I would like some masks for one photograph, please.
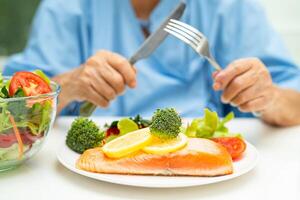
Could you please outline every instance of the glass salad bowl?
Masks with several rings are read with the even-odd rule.
[[[60,86],[54,82],[50,82],[51,91],[50,93],[33,96],[24,97],[0,98],[0,171],[11,169],[23,163],[37,153],[41,148],[53,124],[56,115],[57,99],[60,90]],[[10,77],[4,77],[4,81],[10,80]]]

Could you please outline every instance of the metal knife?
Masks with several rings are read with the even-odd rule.
[[[170,19],[180,19],[184,11],[186,6],[184,2],[182,0],[178,5],[164,21],[155,32],[148,37],[132,57],[129,58],[129,62],[133,65],[134,64],[139,60],[149,57],[154,50],[160,45],[167,36],[168,34],[164,29]],[[85,102],[81,105],[80,110],[80,116],[90,117],[92,113],[93,113],[97,106],[89,102]]]

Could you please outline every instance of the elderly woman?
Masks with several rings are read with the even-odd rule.
[[[206,1],[194,0],[186,1],[187,7],[181,20],[197,28],[207,35],[211,45],[212,52],[218,62],[225,68],[216,74],[208,63],[190,48],[173,37],[168,37],[150,57],[137,63],[135,67],[131,66],[127,60],[138,48],[148,35],[152,33],[176,5],[179,0],[127,0],[123,1],[115,0],[75,0],[71,2],[62,0],[44,0],[39,8],[34,21],[30,39],[24,52],[13,56],[6,65],[4,72],[7,76],[19,70],[32,70],[39,68],[43,70],[62,86],[62,91],[59,97],[59,110],[63,110],[62,114],[77,114],[82,101],[89,101],[99,106],[94,115],[134,115],[138,113],[148,116],[158,107],[174,107],[184,116],[200,116],[204,107],[212,109],[223,115],[232,110],[239,116],[252,116],[251,112],[260,112],[262,120],[277,125],[286,126],[300,123],[300,95],[297,91],[300,87],[300,76],[299,71],[291,59],[279,36],[271,27],[260,5],[255,0],[232,0]]]

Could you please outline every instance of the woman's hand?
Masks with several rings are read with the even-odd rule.
[[[100,107],[107,107],[110,101],[116,98],[116,97],[124,92],[126,85],[133,89],[136,85],[136,71],[125,58],[115,53],[107,51],[100,51],[91,57],[81,66],[69,72],[54,77],[53,80],[61,85],[62,89],[59,99],[59,111],[68,104],[73,101],[88,101]]]
[[[233,106],[238,107],[240,111],[245,112],[262,112],[273,106],[274,101],[277,96],[277,87],[273,84],[271,76],[268,70],[265,66],[259,59],[253,58],[243,59],[237,60],[232,63],[225,69],[221,71],[214,74],[214,79],[215,81],[213,87],[216,90],[223,90],[222,102],[229,103]]]

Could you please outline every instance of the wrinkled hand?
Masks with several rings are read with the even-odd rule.
[[[60,100],[64,106],[73,101],[88,101],[98,106],[105,107],[109,106],[109,102],[124,92],[126,85],[133,89],[136,85],[136,71],[125,58],[115,53],[107,51],[98,51],[95,55],[91,57],[81,66],[69,72],[60,75],[54,78],[62,87],[62,91],[60,96]]]
[[[244,59],[237,60],[230,64],[228,67],[221,71],[215,72],[213,75],[214,81],[213,88],[216,90],[223,90],[223,93],[221,99],[223,103],[229,103],[233,106],[238,107],[240,111],[245,112],[261,112],[272,107],[277,93],[277,87],[273,84],[271,76],[268,70],[264,64],[260,60],[256,58],[248,58]]]

